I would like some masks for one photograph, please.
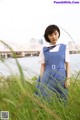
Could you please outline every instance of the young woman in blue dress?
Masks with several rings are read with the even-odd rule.
[[[60,30],[58,26],[54,25],[49,25],[45,30],[44,36],[45,40],[49,43],[48,46],[44,46],[41,51],[39,57],[39,62],[41,63],[40,76],[38,80],[39,80],[39,85],[37,87],[39,91],[38,93],[37,91],[38,96],[40,93],[45,99],[46,97],[47,96],[51,96],[48,91],[50,90],[50,91],[54,92],[60,96],[61,97],[65,99],[67,99],[68,92],[68,88],[70,84],[70,66],[69,51],[67,45],[63,44],[58,44],[57,42],[60,36]]]

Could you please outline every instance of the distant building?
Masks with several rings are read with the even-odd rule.
[[[38,40],[40,44],[43,44],[43,40],[41,39],[39,40]]]
[[[26,42],[21,45],[19,45],[10,41],[6,41],[5,43],[7,43],[13,50],[14,51],[40,51],[42,46],[43,45],[39,43],[38,40],[37,40],[34,38],[30,39],[30,40]],[[0,51],[10,51],[8,47],[9,46],[7,46],[0,42]]]
[[[80,53],[80,44],[77,44],[72,41],[70,41],[68,45],[69,45],[69,50],[71,54]]]
[[[21,45],[19,45],[10,41],[7,41],[6,43],[7,45],[4,44],[0,42],[0,58],[14,57],[14,55],[9,48],[10,46],[15,53],[17,58],[18,57],[32,56],[38,56],[42,47],[42,44],[39,43],[38,40],[37,40],[33,38],[29,41],[28,41],[25,43]]]
[[[42,47],[42,45],[43,44],[39,43],[39,41],[34,38],[30,39],[30,40],[25,42],[22,46],[22,48],[26,51],[40,51]]]

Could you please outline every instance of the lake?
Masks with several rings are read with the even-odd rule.
[[[26,57],[24,58],[18,58],[18,60],[24,72],[25,76],[29,76],[30,77],[35,75],[39,75],[40,68],[40,64],[38,62],[38,57]],[[5,62],[0,61],[0,74],[3,75],[7,76],[13,74],[19,74],[19,72],[18,68],[16,64],[16,62],[14,58],[8,58],[3,61]],[[75,71],[79,71],[80,69],[80,54],[70,54],[70,62],[71,70],[71,74],[77,72]]]

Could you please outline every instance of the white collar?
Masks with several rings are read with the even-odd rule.
[[[42,46],[48,47],[58,45],[58,43],[54,44],[48,43]]]

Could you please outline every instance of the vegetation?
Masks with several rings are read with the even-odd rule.
[[[33,79],[33,84],[30,83],[25,80],[25,85],[24,83],[21,87],[20,78],[20,76],[10,76],[6,78],[5,78],[1,76],[0,79],[0,111],[9,111],[10,117],[10,119],[8,120],[79,120],[80,118],[80,91],[80,81],[78,80],[71,80],[71,85],[69,89],[69,94],[68,103],[65,105],[56,98],[56,95],[53,102],[48,102],[44,100],[43,99],[38,97],[34,94],[35,92],[35,81],[37,81]]]

